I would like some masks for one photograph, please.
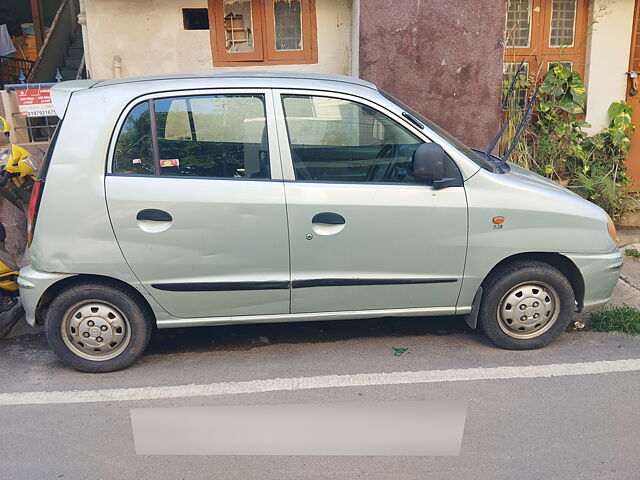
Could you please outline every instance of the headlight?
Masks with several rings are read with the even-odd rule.
[[[616,230],[615,225],[611,218],[607,215],[607,226],[608,232],[613,241],[615,242],[617,238]]]

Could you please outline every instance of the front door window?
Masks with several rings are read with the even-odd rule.
[[[312,181],[414,183],[412,164],[413,153],[422,142],[419,138],[385,115],[366,105],[343,99],[320,96],[298,95],[283,95],[282,99],[296,180]]]

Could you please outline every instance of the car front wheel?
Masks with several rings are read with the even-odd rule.
[[[559,336],[569,326],[575,307],[574,293],[570,283],[559,270],[543,262],[530,261],[511,265],[496,272],[483,286],[483,296],[479,313],[479,322],[487,337],[497,346],[507,349],[535,349],[546,345]]]

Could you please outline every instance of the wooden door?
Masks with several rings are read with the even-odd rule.
[[[633,107],[632,120],[636,126],[640,126],[640,92],[634,87],[631,73],[633,72],[640,75],[640,0],[636,0],[633,29],[632,33],[631,44],[629,68],[629,76],[626,101]],[[640,189],[640,129],[637,129],[636,133],[632,138],[632,145],[627,162],[627,172],[630,176],[636,189]],[[640,77],[635,80],[640,84]]]

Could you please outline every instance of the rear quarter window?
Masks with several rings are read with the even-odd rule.
[[[116,144],[113,169],[115,173],[131,174],[154,175],[154,163],[152,147],[150,110],[148,101],[135,106],[129,113],[120,131]]]

